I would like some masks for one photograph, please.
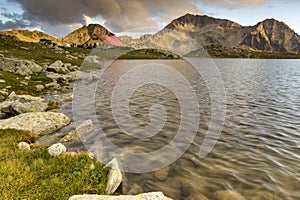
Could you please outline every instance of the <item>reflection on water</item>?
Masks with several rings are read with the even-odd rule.
[[[222,134],[217,144],[211,153],[203,159],[197,157],[210,121],[210,96],[204,81],[191,66],[186,66],[180,61],[152,61],[162,63],[172,67],[181,73],[192,85],[197,94],[200,107],[200,123],[197,135],[190,147],[181,158],[169,166],[156,172],[141,174],[127,174],[127,191],[133,188],[132,192],[163,191],[166,195],[176,199],[198,199],[200,193],[209,199],[213,199],[216,192],[222,190],[230,190],[238,192],[247,199],[300,199],[300,70],[300,60],[250,60],[228,59],[216,59],[215,62],[219,69],[223,79],[227,97],[226,119]],[[140,126],[145,126],[150,123],[149,110],[152,105],[159,104],[163,105],[168,116],[164,128],[156,135],[151,138],[137,139],[122,132],[114,122],[110,106],[111,94],[115,85],[121,76],[133,67],[145,61],[116,61],[105,73],[105,79],[98,85],[96,97],[96,110],[99,122],[104,132],[110,140],[119,147],[127,151],[138,152],[151,152],[161,148],[169,143],[176,135],[180,122],[180,106],[175,94],[167,88],[154,84],[144,85],[134,92],[129,102],[130,113],[133,121]],[[196,66],[201,70],[210,70],[199,60]],[[181,83],[175,83],[179,88]],[[136,184],[141,186],[138,190]]]

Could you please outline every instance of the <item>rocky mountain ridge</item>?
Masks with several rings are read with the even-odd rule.
[[[177,50],[184,53],[195,50],[196,46],[204,46],[214,45],[228,47],[236,47],[261,51],[278,52],[285,52],[300,53],[300,36],[296,33],[285,23],[274,19],[267,19],[252,26],[243,26],[230,20],[214,18],[204,15],[195,15],[187,14],[177,19],[175,19],[162,30],[153,35],[149,34],[144,35],[137,39],[134,39],[128,36],[121,36],[120,38],[124,44],[137,49],[144,48],[161,48],[169,50]],[[88,40],[91,35],[95,33],[102,34],[115,35],[102,26],[97,24],[92,24],[82,27],[62,38],[56,38],[39,31],[17,30],[2,32],[0,34],[12,35],[23,41],[32,42],[37,42],[41,39],[48,39],[60,45],[67,44],[72,44],[81,45]]]
[[[274,19],[267,19],[252,26],[243,26],[235,22],[225,19],[219,19],[203,15],[195,15],[187,14],[174,20],[164,28],[164,29],[153,35],[146,35],[142,36],[138,39],[134,39],[127,36],[120,38],[124,43],[135,48],[141,48],[154,45],[154,43],[159,44],[168,44],[168,49],[177,49],[181,39],[179,40],[165,36],[170,35],[170,32],[176,33],[177,32],[183,34],[195,42],[202,46],[217,45],[228,47],[236,47],[249,48],[261,51],[280,52],[291,52],[296,53],[300,52],[300,36],[291,29],[288,25],[283,22],[278,21]]]

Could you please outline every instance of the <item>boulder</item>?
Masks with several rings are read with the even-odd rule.
[[[48,149],[48,153],[52,156],[58,156],[66,152],[67,149],[66,148],[63,144],[59,143],[51,145]]]
[[[11,58],[4,58],[0,59],[0,68],[4,71],[15,73],[21,75],[27,76],[33,73],[37,73],[42,71],[42,67],[35,63],[31,61],[26,60],[22,60]]]
[[[117,190],[120,185],[122,181],[122,174],[118,164],[118,162],[116,158],[115,158],[110,161],[110,162],[105,165],[105,167],[109,167],[110,168],[109,171],[107,184],[106,191],[107,194],[112,194]]]
[[[47,135],[48,134],[52,133],[61,128],[69,124],[71,120],[65,114],[49,112],[34,112],[30,113],[27,113],[16,116],[8,119],[2,120],[0,120],[0,130],[11,129],[21,130],[24,131],[28,131],[39,136]]]
[[[137,195],[122,195],[118,196],[100,195],[77,195],[73,196],[68,200],[172,200],[172,199],[165,196],[164,195],[162,192],[152,192],[148,193],[145,193]]]
[[[240,194],[234,191],[228,190],[221,190],[214,193],[214,195],[215,199],[218,200],[245,200],[247,199]]]
[[[68,142],[72,141],[76,139],[81,135],[89,133],[93,131],[94,129],[94,125],[92,120],[88,120],[86,121],[79,126],[74,130],[69,133],[60,140],[60,142]]]
[[[18,148],[21,150],[30,150],[30,145],[28,143],[24,142],[20,142],[19,144],[18,142]]]
[[[67,65],[66,67],[65,65],[62,61],[58,60],[49,66],[48,67],[46,71],[51,72],[57,73],[60,74],[66,74],[70,72],[68,69]]]
[[[1,112],[5,113],[10,116],[13,115],[18,115],[23,113],[34,112],[43,112],[47,110],[48,108],[48,104],[43,98],[30,96],[31,95],[16,95],[13,91],[7,98],[4,102],[0,103],[0,106]]]

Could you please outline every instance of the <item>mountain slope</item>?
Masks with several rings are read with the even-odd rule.
[[[83,44],[94,34],[111,35],[109,36],[115,35],[102,26],[98,24],[91,24],[87,26],[84,26],[74,31],[63,38],[62,39],[63,43],[66,44],[68,43],[69,44],[73,43],[78,45],[82,45]]]
[[[35,42],[35,43],[40,41],[40,39],[46,39],[51,40],[59,45],[63,44],[62,43],[62,40],[51,36],[43,32],[35,30],[34,31],[24,30],[11,30],[13,31],[8,31],[0,32],[0,34],[2,34],[10,36],[16,36],[19,40],[27,42]]]
[[[268,19],[253,26],[243,26],[235,22],[229,20],[213,18],[214,17],[187,14],[174,20],[161,31],[153,35],[147,35],[137,39],[131,39],[128,37],[121,37],[124,43],[136,48],[151,46],[155,43],[158,44],[168,44],[168,49],[176,49],[185,45],[181,40],[182,36],[181,35],[177,41],[174,37],[166,37],[171,32],[184,34],[192,40],[202,46],[219,45],[226,47],[238,47],[249,48],[263,51],[282,52],[300,52],[300,36],[292,30],[289,26],[282,22],[272,19]]]

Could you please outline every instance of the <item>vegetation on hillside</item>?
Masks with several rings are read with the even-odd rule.
[[[48,199],[67,199],[71,196],[77,194],[104,194],[105,190],[107,174],[107,170],[103,168],[102,164],[93,160],[86,154],[81,154],[77,156],[63,156],[53,157],[49,155],[46,147],[38,147],[29,151],[19,150],[17,146],[18,142],[25,141],[29,143],[35,139],[35,136],[27,132],[8,130],[5,131],[1,130],[0,133],[0,199]]]

